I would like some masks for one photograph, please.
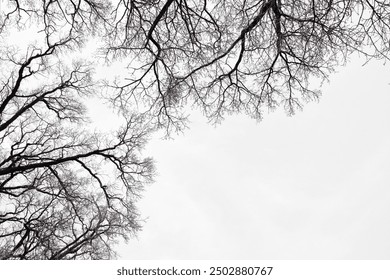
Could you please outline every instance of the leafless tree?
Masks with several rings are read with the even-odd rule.
[[[115,83],[118,90],[112,101],[121,104],[133,104],[142,100],[147,104],[146,111],[152,114],[157,125],[166,128],[181,129],[186,115],[186,105],[191,105],[202,110],[211,121],[220,121],[226,113],[245,113],[258,120],[262,119],[263,111],[282,106],[290,116],[307,101],[317,100],[320,94],[319,86],[337,66],[347,61],[351,54],[358,53],[369,59],[373,58],[388,59],[390,32],[390,2],[378,0],[327,0],[323,1],[305,0],[182,0],[148,1],[121,0],[115,8],[115,29],[108,38],[107,56],[129,58],[129,71],[128,80]]]
[[[265,110],[271,110],[281,106],[291,115],[306,102],[319,99],[320,85],[337,66],[346,62],[354,52],[368,59],[387,59],[390,47],[390,5],[388,1],[370,0],[166,0],[162,1],[148,0],[39,0],[2,0],[0,4],[0,38],[6,43],[13,31],[35,27],[36,42],[18,50],[10,44],[0,43],[0,145],[0,257],[7,259],[50,259],[109,258],[113,256],[112,245],[118,236],[127,237],[139,230],[138,215],[133,203],[146,182],[152,180],[153,168],[151,159],[142,159],[140,152],[151,130],[162,127],[168,134],[173,130],[181,130],[185,127],[188,106],[199,107],[211,121],[218,122],[226,114],[242,112],[260,121]],[[114,135],[103,135],[90,130],[86,118],[84,102],[88,97],[98,95],[102,98],[107,98],[124,118],[123,127]],[[109,64],[118,60],[128,65],[116,79],[104,81],[103,88],[93,79],[91,66],[85,61],[70,62],[73,53],[77,52],[93,35],[101,42],[99,59],[103,58]]]
[[[140,219],[134,204],[145,183],[152,181],[153,167],[151,160],[141,158],[140,153],[150,131],[142,117],[130,113],[125,116],[122,127],[113,135],[106,135],[89,129],[84,102],[99,89],[92,77],[92,71],[87,62],[80,61],[70,62],[73,49],[77,51],[99,23],[103,23],[107,7],[96,1],[8,1],[6,6],[3,0],[1,4],[1,35],[4,40],[0,50],[1,67],[0,120],[0,259],[107,259],[116,256],[111,246],[121,237],[127,239],[138,231]],[[13,32],[28,30],[31,25],[37,28],[34,45],[19,43],[19,50],[7,42]]]

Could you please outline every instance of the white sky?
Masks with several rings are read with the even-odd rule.
[[[152,139],[145,153],[155,158],[159,175],[153,185],[147,188],[139,205],[142,216],[148,218],[138,238],[118,247],[122,259],[390,259],[390,75],[389,66],[377,62],[361,67],[362,62],[355,62],[339,70],[323,88],[323,96],[319,102],[306,105],[303,111],[291,118],[287,117],[282,110],[266,115],[263,121],[258,123],[245,116],[228,117],[220,126],[212,127],[202,116],[194,114],[189,129],[172,140]]]

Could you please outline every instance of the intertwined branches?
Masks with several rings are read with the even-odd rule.
[[[115,0],[111,1],[93,0],[1,0],[0,6],[0,257],[6,259],[54,259],[109,258],[113,257],[112,244],[120,237],[128,238],[139,229],[139,218],[134,204],[144,185],[152,180],[153,168],[151,160],[142,158],[140,152],[152,130],[163,127],[168,135],[173,130],[182,130],[186,125],[186,110],[188,105],[198,108],[213,122],[221,120],[226,113],[243,112],[260,121],[264,111],[282,106],[291,115],[309,100],[317,100],[320,94],[319,86],[338,65],[346,62],[353,52],[362,55],[368,60],[374,58],[387,59],[390,46],[390,5],[388,1],[370,0],[198,0]],[[90,97],[105,98],[122,117],[121,127],[109,134],[92,131],[88,123],[86,104]],[[102,61],[109,66],[116,60],[127,66],[112,80],[96,81],[93,69]],[[100,52],[90,61],[74,58],[93,36],[98,43]],[[33,40],[13,39],[13,32],[31,32]]]
[[[387,1],[352,0],[304,1],[277,0],[249,1],[233,1],[227,0],[211,1],[168,0],[164,1],[119,1],[121,6],[115,10],[116,20],[115,30],[109,38],[108,55],[133,58],[129,64],[128,81],[116,84],[120,90],[114,98],[116,102],[134,103],[134,99],[146,101],[159,126],[182,128],[184,104],[189,103],[201,108],[212,121],[219,121],[225,113],[244,112],[257,119],[261,119],[263,111],[282,105],[290,115],[305,102],[318,99],[320,93],[318,86],[320,81],[326,79],[335,66],[346,61],[350,53],[357,52],[368,58],[387,58],[389,47],[389,30],[390,7]]]
[[[91,259],[111,258],[116,255],[111,246],[121,237],[127,239],[139,230],[139,216],[134,204],[145,184],[152,180],[153,168],[151,160],[141,158],[140,154],[150,130],[142,117],[130,113],[123,117],[123,125],[110,135],[89,130],[84,102],[99,89],[92,77],[93,73],[90,64],[82,60],[71,62],[72,50],[80,47],[101,20],[106,8],[100,2],[82,1],[13,1],[2,15],[2,34],[5,38],[11,32],[18,32],[34,21],[38,30],[34,45],[27,45],[25,52],[15,50],[13,46],[4,44],[0,50],[3,70],[1,74],[0,119],[0,259]]]

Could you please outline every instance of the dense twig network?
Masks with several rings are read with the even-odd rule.
[[[260,121],[264,111],[282,106],[291,115],[306,102],[318,99],[320,93],[317,81],[325,80],[336,66],[346,62],[351,53],[358,53],[368,58],[387,59],[390,46],[390,5],[387,1],[365,0],[259,0],[255,1],[217,0],[208,1],[172,0],[161,1],[125,0],[102,1],[98,0],[18,0],[2,0],[0,4],[0,159],[0,259],[102,259],[115,257],[112,245],[121,237],[127,239],[140,229],[139,217],[134,204],[145,184],[153,180],[153,165],[151,159],[142,157],[140,152],[152,131],[162,128],[168,134],[186,127],[186,109],[188,105],[200,109],[213,122],[220,121],[226,113],[242,112]],[[114,134],[104,134],[90,130],[85,103],[90,97],[107,99],[124,121]],[[101,61],[109,65],[117,60],[127,65],[115,79],[95,80],[93,68]],[[100,44],[93,63],[86,60],[74,60],[75,56],[92,37]],[[11,35],[28,31],[30,40],[14,42]]]

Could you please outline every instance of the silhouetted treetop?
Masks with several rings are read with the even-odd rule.
[[[225,113],[244,112],[257,119],[261,119],[263,111],[283,105],[289,115],[309,100],[316,100],[320,94],[318,81],[311,86],[309,82],[325,80],[336,66],[345,62],[352,53],[359,53],[368,58],[387,58],[389,47],[389,31],[390,5],[387,1],[352,0],[328,1],[293,0],[234,1],[230,0],[210,1],[167,0],[163,1],[118,1],[114,15],[115,28],[108,36],[108,56],[118,56],[122,59],[128,59],[128,79],[117,84],[119,91],[114,101],[133,104],[134,100],[146,100],[158,124],[164,127],[172,125],[181,128],[184,105],[188,103],[202,109],[212,121],[218,121]]]
[[[142,156],[142,150],[152,131],[160,127],[167,134],[184,129],[189,107],[200,109],[213,123],[221,120],[226,113],[243,113],[261,121],[264,112],[282,106],[290,116],[305,103],[319,98],[321,84],[337,66],[345,63],[354,52],[368,59],[388,59],[390,47],[390,2],[374,0],[239,0],[167,0],[163,1],[151,0],[5,0],[0,2],[0,259],[97,259],[114,257],[113,244],[121,237],[127,239],[140,229],[140,219],[135,203],[145,185],[152,181],[154,172],[152,160]],[[88,115],[88,106],[92,98],[107,101],[121,120],[109,133],[92,130]],[[79,57],[91,40],[95,44],[87,57]],[[97,78],[100,70],[105,78]]]
[[[141,152],[151,131],[146,120],[134,111],[121,116],[121,123],[113,124],[112,131],[106,132],[92,129],[87,112],[87,106],[91,97],[97,97],[101,89],[98,81],[94,79],[93,63],[87,59],[78,59],[77,55],[84,43],[104,20],[105,6],[96,2],[52,1],[2,1],[0,12],[0,62],[0,259],[108,259],[116,256],[113,246],[121,237],[126,240],[138,232],[141,220],[135,204],[145,184],[151,182],[154,170],[151,159],[142,156]]]

